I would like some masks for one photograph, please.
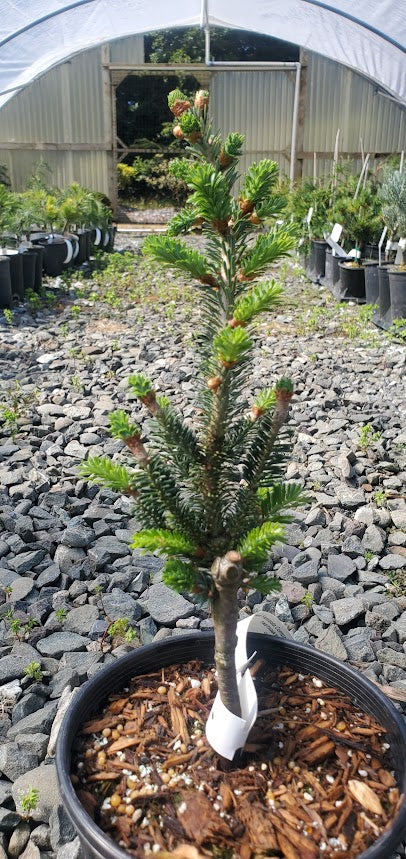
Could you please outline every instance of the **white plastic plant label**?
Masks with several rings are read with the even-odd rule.
[[[306,219],[307,224],[310,225],[313,213],[313,207],[310,207],[307,214]]]
[[[341,237],[343,227],[340,223],[335,223],[331,232],[330,236],[333,241],[338,243]]]
[[[249,670],[249,665],[253,659],[247,660],[246,640],[248,631],[268,635],[273,635],[277,634],[291,637],[287,629],[277,619],[265,612],[259,612],[237,623],[237,643],[235,653],[235,660],[237,675],[237,680],[242,717],[237,717],[225,707],[218,692],[215,699],[206,724],[206,736],[213,749],[219,754],[228,760],[232,760],[237,750],[243,748],[252,727],[257,717],[258,707],[255,686]]]

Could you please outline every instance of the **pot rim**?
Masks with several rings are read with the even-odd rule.
[[[129,859],[129,854],[108,837],[92,819],[78,798],[70,778],[68,767],[70,763],[72,743],[79,727],[95,708],[115,689],[119,689],[121,684],[126,683],[123,676],[136,676],[136,666],[132,675],[130,669],[137,657],[156,657],[150,667],[143,667],[143,673],[160,666],[160,656],[178,646],[183,653],[172,655],[165,665],[186,661],[198,657],[195,647],[201,643],[214,643],[213,631],[188,633],[175,639],[171,637],[136,649],[100,670],[96,675],[85,682],[70,704],[64,716],[57,739],[55,762],[60,793],[64,807],[69,806],[69,814],[80,837],[81,831],[86,825],[86,839],[93,850],[108,849],[110,859]],[[334,677],[340,680],[348,679],[353,687],[352,698],[356,703],[358,690],[362,691],[370,701],[372,716],[377,705],[381,705],[391,717],[393,728],[402,744],[406,749],[406,722],[390,700],[379,688],[357,670],[332,656],[290,639],[255,633],[248,633],[247,641],[259,647],[263,638],[275,646],[282,659],[277,664],[288,661],[292,651],[302,655],[304,659],[303,671],[322,675],[340,689],[340,685]],[[386,856],[400,844],[406,832],[406,766],[405,762],[402,782],[399,787],[403,800],[391,825],[366,851],[358,855],[355,859],[377,859],[376,850],[388,849]],[[306,668],[308,658],[319,664],[314,669]],[[360,708],[367,710],[366,704],[359,704]],[[395,832],[398,840],[392,843]],[[344,694],[351,695],[351,689]]]

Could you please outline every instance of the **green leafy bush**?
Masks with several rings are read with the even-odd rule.
[[[132,166],[125,164],[117,164],[119,189],[123,194],[136,197],[147,198],[155,197],[159,200],[181,204],[185,201],[188,190],[184,182],[170,171],[171,159],[162,153],[158,153],[149,159],[140,155],[135,157]]]

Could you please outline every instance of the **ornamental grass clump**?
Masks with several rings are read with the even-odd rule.
[[[279,582],[263,570],[272,546],[283,539],[284,524],[291,520],[290,511],[305,501],[301,486],[280,480],[290,447],[286,427],[294,389],[290,378],[279,378],[248,402],[246,395],[254,347],[252,327],[260,315],[273,310],[282,300],[282,287],[272,279],[258,279],[272,263],[289,254],[296,244],[295,228],[275,223],[284,203],[277,189],[278,165],[267,159],[251,166],[243,180],[239,197],[232,195],[244,138],[235,132],[222,140],[218,133],[213,133],[207,107],[208,93],[198,92],[193,106],[179,90],[169,95],[169,105],[188,144],[188,159],[175,160],[172,170],[186,181],[190,192],[185,208],[172,219],[166,235],[152,236],[145,240],[143,252],[173,270],[189,274],[199,303],[200,319],[197,340],[195,419],[191,427],[164,397],[158,396],[151,381],[141,374],[130,376],[129,387],[149,413],[148,441],[124,409],[110,415],[111,435],[123,441],[135,459],[134,469],[105,458],[90,458],[82,465],[81,474],[87,478],[133,497],[143,529],[134,535],[131,547],[164,555],[163,583],[211,606],[215,636],[215,657],[221,701],[234,715],[241,715],[234,656],[238,615],[238,590],[254,588],[265,594],[279,588]],[[206,251],[196,250],[179,237],[198,227],[202,230]]]

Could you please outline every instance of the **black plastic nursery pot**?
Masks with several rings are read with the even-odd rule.
[[[24,294],[23,258],[23,255],[19,251],[10,249],[5,252],[10,262],[10,270],[11,288],[13,299],[18,300],[24,300]]]
[[[363,261],[365,272],[365,298],[366,304],[370,304],[373,305],[378,304],[379,298],[379,288],[378,265],[378,260],[369,259]]]
[[[109,252],[113,251],[114,247],[114,243],[116,231],[116,227],[114,226],[102,230],[102,237],[100,247],[102,250]]]
[[[371,260],[379,260],[379,248],[377,244],[371,243],[366,243],[364,246],[364,255],[366,259]]]
[[[310,245],[309,249],[308,254],[305,259],[305,273],[307,277],[312,281],[315,277],[314,273],[315,263],[315,254],[314,243],[310,241]]]
[[[44,247],[40,245],[36,245],[30,248],[30,253],[32,252],[36,255],[35,268],[34,284],[34,288],[37,293],[41,292],[42,286],[42,280],[44,260]]]
[[[0,308],[11,308],[12,302],[12,293],[10,273],[10,261],[8,256],[4,255],[0,257]]]
[[[314,278],[318,281],[325,276],[325,269],[326,249],[328,248],[328,244],[323,240],[313,240],[314,252]]]
[[[339,263],[340,275],[339,299],[343,301],[350,300],[360,303],[365,303],[365,282],[364,267],[361,265],[354,266],[345,262]]]
[[[379,299],[378,303],[379,307],[377,314],[374,319],[377,325],[387,330],[391,327],[392,319],[389,280],[388,264],[385,264],[378,267]]]
[[[80,265],[89,259],[90,253],[90,238],[91,234],[90,231],[84,230],[80,230],[76,233],[79,243],[79,249],[77,254],[75,258],[75,264]]]
[[[340,280],[339,257],[333,255],[332,249],[330,247],[326,247],[325,252],[325,274],[323,280],[324,285],[333,289],[333,290],[339,286]]]
[[[406,319],[406,269],[397,271],[393,268],[389,268],[388,272],[389,276],[390,306],[391,304],[391,318],[392,322],[398,319]]]
[[[79,835],[84,859],[129,859],[129,854],[112,841],[95,823],[87,813],[77,797],[70,778],[72,745],[82,724],[91,716],[97,714],[109,694],[122,691],[132,677],[173,664],[199,659],[209,664],[213,663],[214,637],[212,633],[191,633],[175,639],[169,639],[137,649],[103,669],[94,677],[86,682],[69,707],[61,726],[57,742],[56,765],[62,802]],[[274,666],[287,665],[302,672],[316,675],[330,686],[334,686],[347,695],[368,714],[373,716],[387,731],[400,792],[404,797],[392,825],[357,859],[388,859],[406,834],[406,726],[402,717],[380,689],[355,670],[332,657],[291,640],[270,636],[251,634],[248,638],[248,655],[255,651]]]
[[[36,273],[37,257],[34,251],[30,250],[22,252],[23,274],[24,291],[35,289]]]
[[[61,240],[44,244],[44,270],[46,275],[55,277],[61,274],[65,269],[65,262],[69,256],[68,249],[68,244],[65,240]]]

